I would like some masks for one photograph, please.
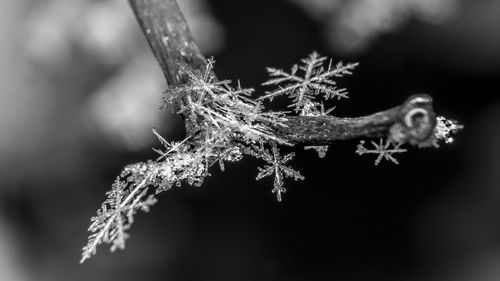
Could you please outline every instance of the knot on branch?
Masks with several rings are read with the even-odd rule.
[[[426,146],[431,145],[434,140],[434,133],[437,122],[436,119],[436,115],[433,109],[431,97],[424,94],[411,96],[402,106],[397,121],[391,126],[389,137],[396,142],[409,143],[413,145]]]

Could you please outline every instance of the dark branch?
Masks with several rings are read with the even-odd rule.
[[[377,113],[367,116],[355,118],[339,118],[331,116],[320,117],[302,116],[289,116],[285,127],[275,127],[276,136],[293,144],[300,145],[326,145],[338,140],[344,140],[361,138],[388,137],[392,139],[422,145],[428,144],[431,140],[436,122],[436,117],[432,107],[432,100],[428,95],[412,96],[402,105]],[[183,83],[178,73],[179,62],[188,65],[195,71],[201,72],[205,70],[207,61],[200,51],[194,40],[183,15],[175,0],[129,0],[131,5],[145,35],[163,71],[169,85],[173,86]],[[183,116],[186,123],[187,134],[192,135],[198,127],[194,116]]]
[[[175,0],[130,0],[131,6],[139,23],[164,74],[167,82],[170,86],[174,86],[180,83],[178,73],[178,65],[181,63],[191,66],[193,70],[204,71],[207,62],[205,58],[201,53],[193,38],[185,19]]]
[[[205,58],[201,53],[193,38],[185,19],[176,1],[174,0],[129,0],[130,4],[145,36],[165,76],[168,86],[175,86],[183,82],[178,71],[178,67],[180,63],[190,66],[193,71],[204,72],[207,62]],[[193,134],[196,130],[196,117],[193,115],[182,115],[185,121],[186,131],[188,135]],[[186,103],[189,101],[182,101]]]
[[[431,140],[433,133],[436,119],[432,106],[432,99],[426,95],[411,96],[404,104],[372,115],[355,118],[340,118],[332,116],[317,117],[305,116],[290,116],[285,124],[288,127],[276,127],[276,135],[280,138],[284,139],[293,144],[302,145],[327,145],[338,140],[345,140],[363,138],[385,137],[389,136],[396,140],[417,144],[425,145]]]

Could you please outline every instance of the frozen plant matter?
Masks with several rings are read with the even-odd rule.
[[[124,248],[125,241],[128,236],[125,232],[129,229],[133,221],[133,217],[137,210],[147,211],[156,201],[154,195],[184,183],[197,186],[202,184],[204,178],[209,175],[208,169],[217,162],[224,171],[224,161],[239,161],[245,153],[263,160],[268,164],[259,170],[257,180],[275,173],[273,192],[280,202],[284,191],[284,176],[296,179],[305,179],[300,173],[285,165],[293,158],[294,152],[281,157],[277,144],[292,145],[274,133],[276,127],[287,126],[283,123],[286,119],[285,113],[264,111],[261,101],[249,98],[254,89],[243,89],[239,82],[235,88],[229,80],[218,81],[213,74],[214,61],[210,59],[204,72],[200,74],[195,73],[186,65],[179,65],[179,72],[187,83],[167,89],[164,101],[166,105],[175,109],[177,113],[187,115],[198,121],[198,134],[179,142],[168,142],[155,130],[153,130],[163,148],[154,150],[160,155],[156,159],[126,167],[107,194],[108,198],[91,222],[89,242],[83,249],[82,262],[96,252],[96,247],[102,243],[111,243],[111,251]],[[314,53],[310,56],[307,77],[314,88],[320,82],[326,81],[325,77],[334,76],[340,77],[348,72],[338,67],[324,74],[320,67],[325,58]],[[312,103],[307,84],[298,90],[304,93],[302,111],[325,116],[329,111],[325,112],[322,104]],[[321,90],[328,95],[338,92],[334,87],[335,81],[328,80],[327,86],[322,86]],[[271,152],[263,146],[266,142],[270,146]],[[322,109],[311,109],[316,105]],[[155,189],[154,193],[149,192],[150,188]]]
[[[434,146],[439,147],[439,141],[443,141],[448,144],[453,143],[454,139],[452,135],[463,129],[463,125],[459,124],[457,121],[453,120],[449,120],[442,116],[438,116],[437,119],[437,123],[435,131],[435,134],[436,138],[434,142]]]
[[[346,97],[346,91],[336,89],[336,82],[331,78],[349,74],[356,64],[339,65],[332,69],[330,61],[327,68],[321,67],[326,58],[313,53],[304,62],[305,79],[296,77],[296,66],[289,75],[278,69],[269,69],[272,77],[281,76],[265,83],[266,85],[277,84],[287,81],[293,82],[256,100],[250,99],[253,89],[243,89],[238,82],[237,87],[232,87],[229,80],[218,81],[213,74],[214,61],[209,59],[205,72],[199,74],[193,73],[187,65],[180,65],[179,72],[187,81],[184,85],[169,88],[166,93],[165,104],[198,121],[199,130],[196,136],[189,136],[181,142],[167,142],[157,131],[153,130],[163,148],[154,150],[159,154],[158,159],[127,166],[116,180],[106,200],[93,218],[89,229],[91,233],[88,244],[83,248],[82,262],[95,253],[98,245],[102,243],[110,243],[112,251],[124,248],[128,230],[133,222],[135,213],[139,210],[146,211],[156,202],[155,195],[174,186],[180,186],[184,182],[190,185],[200,186],[213,164],[219,163],[220,169],[224,171],[224,161],[238,161],[246,154],[265,161],[265,166],[258,168],[257,180],[274,174],[274,182],[272,191],[280,202],[286,190],[284,186],[284,177],[290,177],[296,180],[305,178],[298,172],[285,164],[293,159],[294,153],[281,155],[277,144],[291,145],[288,141],[275,134],[275,127],[286,126],[287,115],[280,112],[263,111],[261,99],[287,94],[293,98],[291,106],[303,116],[326,117],[334,108],[325,111],[323,102],[316,101],[316,95],[321,92],[325,100],[331,97]],[[394,145],[392,141],[381,138],[379,144],[372,142],[374,149],[368,149],[363,146],[364,140],[360,143],[356,152],[361,155],[368,153],[379,154],[374,164],[378,165],[383,158],[399,164],[392,154],[405,152],[400,143]],[[439,119],[435,132],[435,139],[450,142],[451,138],[450,134],[461,128],[455,122]],[[328,146],[307,146],[319,150],[321,155],[326,153]],[[270,150],[265,148],[266,143]]]
[[[205,59],[200,53],[174,0],[129,0],[170,86],[165,93],[164,105],[183,117],[186,127],[186,138],[179,142],[169,142],[156,131],[152,130],[163,147],[155,150],[158,154],[157,159],[127,166],[114,183],[101,207],[91,221],[88,244],[83,248],[81,263],[96,253],[97,246],[103,243],[111,244],[111,251],[124,248],[130,227],[138,210],[146,211],[155,203],[157,194],[182,185],[200,186],[209,174],[211,167],[217,163],[222,171],[226,171],[225,162],[239,161],[245,156],[251,156],[264,161],[264,166],[258,168],[257,180],[274,175],[273,191],[280,202],[285,192],[285,177],[303,181],[302,174],[288,165],[295,153],[280,154],[280,149],[287,150],[297,147],[317,150],[321,158],[325,155],[329,145],[336,141],[358,139],[380,139],[379,143],[373,143],[374,148],[365,148],[363,140],[356,151],[360,154],[377,153],[376,165],[383,159],[398,163],[393,154],[407,151],[401,147],[407,145],[428,147],[442,140],[449,142],[449,138],[460,129],[458,124],[436,119],[432,106],[432,98],[427,95],[412,96],[402,105],[367,116],[352,118],[341,118],[330,115],[334,107],[326,104],[347,97],[347,91],[337,87],[337,78],[350,74],[357,64],[335,64],[315,52],[303,60],[301,66],[293,66],[290,73],[276,68],[267,68],[271,78],[263,85],[276,87],[257,99],[251,98],[254,90],[228,80],[219,80],[214,73],[214,61]],[[263,103],[284,95],[290,96],[292,102],[290,106],[297,115],[286,112],[266,111]]]

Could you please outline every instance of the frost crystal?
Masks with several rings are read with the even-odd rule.
[[[84,247],[81,262],[91,257],[96,251],[96,247],[103,242],[112,244],[111,251],[125,248],[125,241],[129,236],[126,232],[133,223],[133,217],[137,210],[147,211],[156,201],[153,195],[147,196],[147,186],[152,177],[155,173],[155,165],[141,163],[127,166],[122,173],[113,183],[111,191],[107,192],[107,198],[97,212],[97,215],[91,218],[91,224],[88,230],[92,233],[89,237],[88,244]]]
[[[183,144],[189,139],[189,137],[180,142],[172,142],[170,143],[163,138],[154,128],[152,131],[158,139],[162,145],[164,145],[165,150],[157,149],[153,148],[153,151],[157,152],[160,156],[155,160],[157,161],[162,160],[160,159],[166,158],[171,154],[177,152],[179,152],[179,149],[181,149]]]
[[[339,63],[333,67],[331,59],[326,69],[323,65],[327,57],[321,57],[318,53],[314,52],[307,58],[302,60],[303,65],[299,67],[298,65],[293,65],[290,74],[280,69],[272,68],[266,68],[272,78],[262,85],[279,85],[278,89],[268,92],[263,96],[258,99],[267,99],[272,100],[274,97],[286,94],[292,99],[292,104],[288,107],[293,107],[294,111],[298,113],[302,111],[308,102],[313,102],[316,96],[323,94],[325,100],[332,98],[347,98],[347,93],[345,89],[340,89],[336,87],[336,83],[332,78],[352,74],[352,70],[358,65],[356,64],[345,64]],[[303,71],[303,77],[296,74],[299,70]]]
[[[295,153],[290,153],[282,157],[275,143],[271,145],[272,154],[266,149],[265,149],[261,143],[261,147],[255,147],[255,156],[264,160],[267,164],[262,168],[258,167],[259,172],[256,178],[258,180],[271,175],[274,173],[275,175],[273,188],[272,193],[276,193],[278,202],[282,200],[282,194],[286,192],[286,190],[283,186],[284,182],[283,181],[284,176],[290,177],[296,180],[303,180],[304,178],[299,172],[285,165],[288,162],[294,157]]]
[[[306,146],[305,145],[304,150],[315,150],[318,154],[319,158],[323,158],[325,157],[327,152],[328,152],[329,147],[327,146]]]
[[[187,80],[183,85],[171,88],[166,92],[167,96],[165,100],[166,103],[178,108],[178,113],[190,114],[201,117],[205,122],[200,123],[209,124],[210,128],[230,128],[233,132],[241,134],[245,139],[258,140],[261,138],[278,142],[278,143],[289,144],[284,140],[280,139],[275,136],[269,124],[273,124],[279,126],[283,126],[284,114],[279,112],[263,112],[261,103],[250,98],[249,97],[255,90],[242,88],[238,82],[238,87],[232,88],[230,80],[217,81],[213,73],[214,60],[209,60],[206,70],[200,75],[195,74],[188,66],[181,65],[179,71],[182,76]]]
[[[393,154],[406,152],[408,150],[400,148],[403,143],[399,143],[395,145],[391,141],[387,140],[384,145],[384,139],[380,138],[378,145],[375,141],[370,141],[374,148],[372,149],[367,149],[364,145],[365,141],[361,140],[357,147],[356,153],[360,155],[367,154],[379,154],[375,161],[375,165],[378,165],[382,159],[388,160],[386,161],[391,161],[396,164],[400,164],[399,163],[396,158],[394,158]]]
[[[437,124],[435,130],[435,140],[433,143],[434,147],[439,147],[439,141],[443,141],[447,144],[453,143],[455,139],[451,136],[464,128],[465,127],[457,122],[458,121],[452,120],[446,119],[446,118],[442,116],[438,116],[437,119]]]

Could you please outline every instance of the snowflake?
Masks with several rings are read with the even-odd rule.
[[[268,73],[274,78],[262,84],[266,86],[273,85],[278,85],[279,89],[268,92],[263,96],[258,99],[262,100],[267,99],[272,100],[274,97],[286,94],[292,99],[292,104],[288,107],[293,107],[295,112],[301,112],[308,101],[313,101],[316,95],[323,94],[325,100],[332,98],[347,98],[347,93],[345,89],[338,89],[332,77],[340,77],[351,74],[353,69],[357,66],[357,63],[343,65],[345,64],[339,63],[333,68],[331,59],[326,69],[323,66],[326,57],[321,57],[318,53],[314,52],[307,58],[302,60],[303,66],[294,65],[291,70],[291,74],[280,69],[272,68],[267,68]],[[303,71],[304,75],[303,77],[296,75],[299,69]],[[285,84],[283,87],[279,84]]]
[[[284,176],[291,177],[297,180],[304,180],[304,177],[297,171],[285,165],[288,162],[294,157],[295,153],[290,153],[282,157],[276,144],[272,144],[272,155],[268,150],[263,148],[263,146],[261,143],[261,147],[256,149],[257,153],[256,156],[262,159],[268,163],[262,168],[258,167],[259,172],[256,178],[258,180],[271,175],[274,173],[275,175],[273,188],[272,193],[276,193],[277,197],[277,200],[281,202],[282,198],[282,194],[286,192],[286,190],[283,186],[284,184],[283,180]]]
[[[408,150],[400,148],[403,143],[399,143],[395,145],[389,139],[384,145],[384,139],[380,138],[380,140],[378,144],[372,140],[371,142],[374,148],[375,149],[368,149],[364,147],[365,141],[361,140],[357,147],[356,153],[360,155],[371,153],[372,154],[379,154],[375,161],[375,165],[378,165],[382,159],[386,159],[387,161],[391,161],[396,164],[400,164],[399,163],[396,158],[394,158],[393,154],[398,153],[403,153]],[[393,146],[391,149],[391,144]]]
[[[436,147],[439,147],[439,141],[444,140],[446,144],[454,143],[454,139],[451,135],[456,133],[464,128],[465,127],[457,122],[458,121],[452,120],[446,119],[446,118],[442,116],[438,116],[437,119],[437,124],[435,130],[435,140],[432,144]]]

